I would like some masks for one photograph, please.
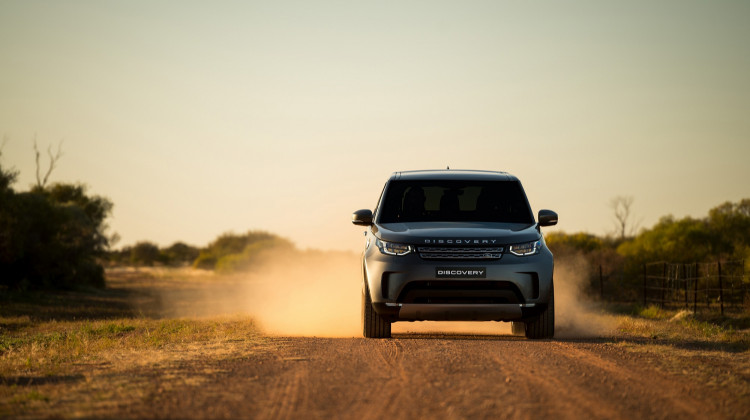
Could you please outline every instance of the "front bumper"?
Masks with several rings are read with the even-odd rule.
[[[428,320],[435,321],[507,321],[527,319],[536,316],[546,308],[546,304],[426,304],[392,303],[377,303],[373,306],[378,314],[391,321],[424,321]]]
[[[505,254],[498,260],[471,260],[451,261],[423,259],[415,252],[402,256],[383,255],[374,245],[365,250],[363,266],[364,276],[376,313],[391,321],[417,321],[424,320],[447,321],[500,321],[523,320],[536,316],[546,308],[552,288],[553,268],[553,256],[545,246],[538,254],[521,257]],[[485,270],[484,278],[437,278],[437,267],[448,268]]]

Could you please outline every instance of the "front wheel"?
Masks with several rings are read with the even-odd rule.
[[[363,336],[367,338],[391,338],[391,322],[384,319],[374,310],[370,296],[369,291],[366,285],[362,298],[362,316]]]
[[[554,288],[551,288],[549,302],[547,308],[535,319],[524,323],[525,325],[525,336],[529,339],[544,339],[553,338],[554,334],[555,322],[554,293]]]

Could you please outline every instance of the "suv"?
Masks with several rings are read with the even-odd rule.
[[[520,182],[515,176],[502,172],[454,170],[394,172],[386,183],[374,214],[370,209],[353,212],[352,223],[366,227],[366,243],[363,255],[362,320],[364,337],[387,338],[391,336],[391,323],[398,321],[511,321],[513,333],[534,339],[554,337],[554,320],[553,255],[545,245],[540,227],[556,225],[558,214],[549,210],[540,210],[536,222]]]

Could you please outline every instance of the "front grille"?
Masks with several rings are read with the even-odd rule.
[[[502,258],[503,247],[472,248],[468,247],[418,247],[418,251],[421,258],[426,259],[468,260],[475,260],[498,259]]]
[[[403,303],[440,304],[502,304],[525,303],[522,294],[515,284],[505,281],[490,281],[486,280],[476,281],[413,281],[406,284],[399,294],[396,302]]]

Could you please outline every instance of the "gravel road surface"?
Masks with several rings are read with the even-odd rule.
[[[498,418],[521,419],[554,418],[570,419],[593,418],[622,419],[647,418],[748,418],[750,405],[746,398],[726,395],[726,391],[691,380],[690,376],[668,373],[655,367],[660,365],[653,355],[640,355],[623,349],[621,344],[610,340],[532,341],[512,336],[429,334],[395,334],[392,339],[275,337],[269,339],[267,350],[255,352],[240,360],[206,361],[187,361],[178,374],[189,377],[191,371],[213,372],[209,380],[197,385],[188,383],[153,393],[151,404],[123,408],[122,416],[185,418],[247,418],[270,419],[320,418],[371,419],[394,418],[440,418],[453,419]]]

